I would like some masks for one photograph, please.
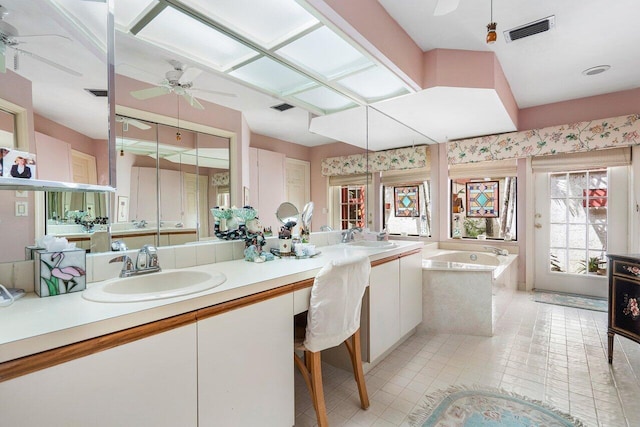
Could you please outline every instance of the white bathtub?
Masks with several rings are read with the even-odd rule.
[[[494,296],[501,289],[517,290],[517,255],[498,256],[488,252],[466,251],[436,250],[425,252],[423,260],[423,321],[418,330],[429,332],[492,336],[493,332],[495,305]]]

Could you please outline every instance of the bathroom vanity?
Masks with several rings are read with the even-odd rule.
[[[422,318],[421,283],[421,243],[399,242],[388,248],[357,248],[339,244],[323,246],[321,256],[305,259],[282,259],[265,263],[247,263],[237,249],[221,252],[221,245],[236,246],[237,241],[178,247],[172,253],[177,267],[185,249],[196,259],[209,259],[214,251],[218,262],[192,266],[185,270],[225,273],[226,281],[217,287],[195,294],[160,300],[128,303],[98,303],[86,300],[79,293],[47,298],[29,295],[2,311],[2,323],[13,327],[0,329],[0,401],[12,403],[3,406],[2,423],[9,425],[78,425],[109,426],[126,424],[139,426],[272,425],[294,425],[293,315],[306,309],[314,276],[327,261],[357,253],[369,255],[373,267],[370,285],[363,304],[362,329],[367,338],[362,350],[367,370],[413,332]],[[94,278],[104,274],[101,255],[92,260]],[[221,261],[223,253],[232,253],[235,260]],[[168,265],[169,251],[159,252],[161,266],[164,256]]]

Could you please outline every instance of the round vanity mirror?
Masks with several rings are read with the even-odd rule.
[[[289,202],[283,202],[278,208],[276,212],[276,217],[281,223],[285,224],[292,221],[297,223],[298,221],[299,212],[295,205]]]
[[[301,222],[305,229],[309,229],[312,217],[314,205],[315,204],[311,201],[304,205],[304,207],[301,216]]]

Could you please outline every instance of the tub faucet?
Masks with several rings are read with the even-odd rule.
[[[508,250],[492,246],[484,246],[484,248],[492,252],[496,255],[500,255],[505,256],[509,255],[509,254]]]
[[[342,232],[342,243],[346,243],[354,240],[354,234],[356,231],[360,232],[364,231],[359,227],[353,227]]]

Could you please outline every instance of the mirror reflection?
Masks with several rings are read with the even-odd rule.
[[[161,246],[181,244],[214,238],[213,218],[209,212],[212,207],[218,206],[220,201],[228,204],[229,184],[229,139],[213,135],[124,116],[117,116],[116,140],[118,184],[112,216],[117,219],[112,225],[112,239],[123,241],[129,249],[139,248],[146,244]]]
[[[37,167],[36,178],[42,180],[104,185],[109,185],[107,74],[107,26],[108,6],[106,2],[46,1],[2,0],[0,8],[3,25],[1,29],[2,41],[0,80],[0,147],[8,147],[36,155]],[[44,234],[48,225],[45,194],[41,192],[4,191],[0,208],[3,239],[13,242],[0,248],[0,262],[24,260],[24,248]],[[62,220],[65,214],[64,206],[56,208],[56,220]],[[16,202],[21,206],[20,215],[16,215]],[[84,198],[89,205],[91,195]],[[103,204],[94,200],[94,207]]]

